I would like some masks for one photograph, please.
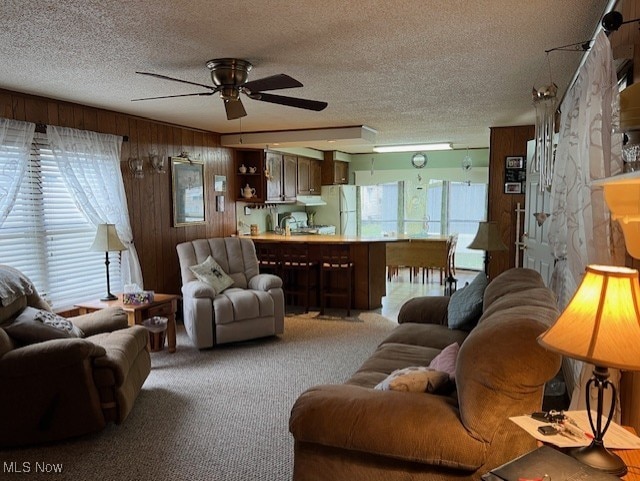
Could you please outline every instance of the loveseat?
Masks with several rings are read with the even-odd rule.
[[[181,271],[183,302],[183,319],[186,332],[196,347],[202,349],[216,345],[282,334],[284,330],[284,296],[281,278],[271,274],[260,273],[255,247],[251,239],[236,237],[199,239],[178,244],[177,249]]]
[[[541,347],[535,339],[558,317],[554,294],[546,288],[540,275],[532,270],[520,268],[506,271],[494,279],[482,292],[480,317],[472,331],[449,328],[450,297],[423,297],[410,300],[401,309],[398,320],[399,324],[345,384],[314,386],[299,396],[292,409],[289,426],[294,439],[294,480],[418,480],[479,479],[484,472],[536,447],[535,440],[507,418],[541,409],[545,382],[554,377],[560,368],[561,357]],[[387,382],[391,373],[401,368],[426,366],[458,343],[459,347],[451,380],[431,393],[373,389]],[[465,287],[454,295],[459,299],[465,295]]]
[[[150,371],[150,356],[147,349],[148,333],[143,326],[128,326],[126,313],[121,308],[111,308],[63,320],[54,314],[27,277],[15,269],[0,264],[0,448],[50,442],[77,436],[100,430],[109,422],[122,423],[132,410],[135,400]]]

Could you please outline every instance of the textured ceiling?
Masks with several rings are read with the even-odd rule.
[[[595,30],[608,2],[589,0],[415,0],[394,1],[334,0],[316,1],[262,0],[222,2],[207,0],[81,0],[33,2],[3,0],[0,10],[0,87],[114,110],[181,125],[223,133],[267,131],[365,125],[377,131],[376,145],[451,141],[456,148],[489,146],[489,127],[534,123],[530,89],[550,82],[545,49],[590,39]],[[330,105],[323,112],[313,112],[242,98],[249,116],[228,122],[219,96],[197,97],[131,102],[133,98],[199,92],[199,88],[135,74],[135,70],[154,72],[199,83],[212,83],[205,62],[218,57],[238,57],[254,63],[249,80],[284,72],[302,82],[305,87],[274,92],[279,94],[327,101]],[[580,52],[554,52],[549,55],[551,76],[563,94],[580,61]],[[326,149],[370,153],[372,145],[326,144]]]

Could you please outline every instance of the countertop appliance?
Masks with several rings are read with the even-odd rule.
[[[336,235],[336,226],[332,225],[309,225],[308,220],[308,214],[305,212],[290,212],[292,213],[283,214],[280,218],[280,222],[285,219],[282,227],[289,226],[293,235],[300,234],[311,234]]]
[[[322,186],[321,196],[327,205],[315,207],[315,215],[314,220],[316,224],[336,225],[336,234],[343,235],[357,235],[356,201],[357,202],[356,185],[333,185],[331,186]]]

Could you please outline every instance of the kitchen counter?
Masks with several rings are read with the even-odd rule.
[[[351,256],[354,263],[354,272],[352,288],[352,309],[369,310],[378,308],[382,306],[382,299],[386,294],[386,243],[408,241],[408,237],[404,236],[382,237],[371,237],[311,234],[286,236],[273,233],[265,233],[249,237],[256,243],[274,244],[295,243],[308,243],[309,260],[318,261],[321,257],[322,245],[333,244],[349,244]],[[315,305],[319,305],[316,299]]]

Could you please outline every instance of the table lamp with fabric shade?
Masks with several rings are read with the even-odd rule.
[[[117,300],[117,296],[110,292],[109,262],[109,252],[114,251],[122,251],[127,249],[119,238],[114,224],[98,224],[95,238],[90,250],[95,251],[101,251],[105,252],[105,259],[107,286],[107,295],[99,300],[103,301]]]
[[[582,282],[565,310],[551,327],[537,338],[540,344],[553,351],[594,365],[593,376],[586,385],[586,403],[590,424],[595,437],[589,446],[571,450],[570,454],[583,463],[606,472],[620,476],[628,472],[624,462],[604,446],[603,438],[613,416],[617,396],[615,386],[608,380],[610,367],[625,370],[640,370],[640,289],[637,270],[624,267],[591,265],[587,267]],[[611,388],[611,405],[604,426],[602,416],[604,392]],[[594,420],[590,404],[590,392],[592,388],[597,390],[596,418]]]
[[[479,223],[478,230],[474,239],[468,246],[469,249],[484,250],[485,252],[484,260],[485,274],[488,274],[488,260],[489,262],[488,252],[493,251],[503,251],[507,250],[507,247],[502,240],[498,227],[497,222],[491,221],[483,221]]]

